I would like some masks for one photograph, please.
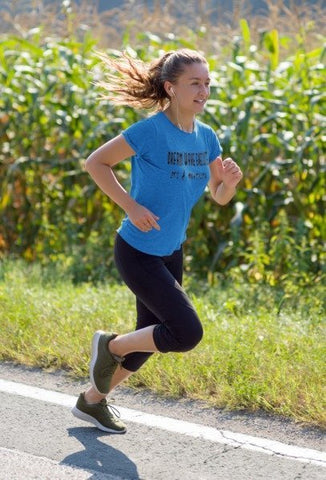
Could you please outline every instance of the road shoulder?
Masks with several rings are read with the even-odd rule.
[[[282,417],[276,417],[263,412],[254,413],[229,411],[208,407],[204,403],[186,399],[176,400],[158,396],[148,391],[131,389],[127,387],[119,387],[109,399],[113,403],[122,407],[140,410],[145,413],[151,413],[201,424],[223,430],[230,430],[234,432],[261,437],[272,440],[276,440],[285,443],[322,451],[326,451],[326,434],[325,430],[315,427],[299,424]],[[14,364],[10,362],[0,362],[0,378],[76,396],[90,384],[84,379],[74,379],[67,372],[61,371],[48,372],[41,369]]]

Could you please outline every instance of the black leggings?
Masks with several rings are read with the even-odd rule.
[[[196,311],[182,288],[183,254],[182,249],[176,251],[171,255],[162,257],[146,254],[134,248],[124,241],[121,236],[117,234],[114,252],[116,265],[122,278],[126,284],[136,296],[137,319],[136,330],[154,325],[153,337],[155,345],[160,352],[165,353],[170,351],[179,352],[184,352],[192,349],[199,343],[203,335],[203,330]],[[135,352],[127,355],[121,365],[126,369],[133,372],[139,369],[152,353]]]

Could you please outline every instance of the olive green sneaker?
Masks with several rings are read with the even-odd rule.
[[[110,383],[113,375],[118,366],[124,359],[110,353],[108,349],[108,343],[118,335],[115,333],[108,333],[100,330],[94,333],[92,344],[92,354],[90,364],[90,381],[95,390],[100,394],[106,395],[110,389]]]
[[[117,409],[107,403],[106,399],[102,399],[100,403],[93,404],[89,404],[85,401],[84,393],[81,393],[76,404],[71,410],[74,416],[80,419],[91,423],[101,430],[106,432],[122,434],[126,432],[126,426],[119,418],[119,413]]]

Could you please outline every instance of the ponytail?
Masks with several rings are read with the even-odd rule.
[[[165,81],[176,82],[178,77],[184,70],[185,66],[194,63],[207,63],[205,58],[197,52],[185,49],[168,52],[164,55],[148,64],[139,59],[135,59],[123,53],[118,59],[114,59],[103,53],[98,54],[106,68],[105,79],[97,84],[108,93],[103,94],[102,98],[112,101],[117,104],[126,104],[135,108],[139,108],[163,110],[170,99],[164,87]]]

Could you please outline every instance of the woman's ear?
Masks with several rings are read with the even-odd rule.
[[[174,92],[172,83],[168,81],[165,81],[164,84],[164,88],[167,94],[170,98],[173,96],[174,96]]]

